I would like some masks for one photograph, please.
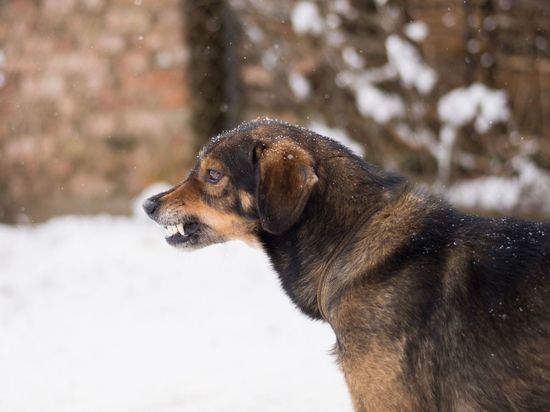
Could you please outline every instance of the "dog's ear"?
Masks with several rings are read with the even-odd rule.
[[[312,191],[318,180],[313,167],[313,160],[310,154],[288,138],[280,138],[272,144],[256,146],[255,155],[257,163],[256,200],[261,225],[264,230],[273,234],[282,234],[297,222],[303,211]]]

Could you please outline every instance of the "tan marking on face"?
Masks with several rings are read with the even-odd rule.
[[[247,211],[251,211],[253,207],[253,196],[247,192],[245,191],[239,191],[239,197],[242,208]]]
[[[256,235],[257,229],[257,222],[248,221],[240,216],[232,213],[225,212],[221,212],[201,202],[197,202],[189,206],[197,217],[217,233],[227,240],[241,240],[252,245],[257,245],[259,242]]]
[[[205,224],[219,236],[226,240],[241,240],[251,245],[255,246],[259,246],[259,241],[256,235],[258,222],[248,220],[243,217],[231,212],[217,209],[203,202],[201,198],[201,189],[205,186],[217,186],[221,184],[221,181],[214,185],[202,184],[194,180],[190,180],[183,183],[173,191],[162,198],[162,205],[164,213],[169,215],[182,216],[190,215],[195,216],[203,223]],[[223,199],[218,200],[223,204]]]
[[[205,174],[208,169],[213,169],[217,170],[221,172],[224,172],[224,167],[222,163],[216,159],[210,156],[206,158],[205,158],[200,161],[199,170],[199,174],[202,178]]]

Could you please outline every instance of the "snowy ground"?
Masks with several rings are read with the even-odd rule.
[[[187,253],[174,250],[164,243],[159,227],[141,217],[129,218],[106,216],[89,217],[62,217],[37,226],[0,226],[0,406],[2,412],[25,411],[350,411],[351,407],[342,375],[329,351],[334,341],[330,328],[322,323],[310,321],[296,310],[281,289],[265,257],[260,251],[236,242]]]

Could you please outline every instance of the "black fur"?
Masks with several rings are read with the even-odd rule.
[[[248,123],[214,138],[200,156],[214,156],[231,171],[232,185],[254,197],[258,197],[258,164],[262,159],[254,154],[258,147],[268,151],[281,138],[288,139],[309,155],[318,180],[299,219],[286,231],[276,235],[258,225],[255,235],[270,258],[285,292],[304,313],[315,319],[322,319],[317,294],[323,273],[329,271],[330,298],[327,310],[338,341],[337,353],[347,378],[356,410],[427,410],[550,411],[550,223],[524,221],[511,218],[490,219],[463,214],[442,201],[416,190],[403,179],[375,168],[337,143],[303,128],[276,121],[264,119]],[[250,220],[258,218],[257,210],[247,210],[235,199],[233,212]],[[335,250],[339,251],[331,268],[325,265]],[[380,385],[368,379],[382,379]],[[380,359],[372,353],[383,353]]]

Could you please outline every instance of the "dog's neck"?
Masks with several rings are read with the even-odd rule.
[[[328,165],[326,170],[320,171],[320,180],[318,188],[313,193],[300,221],[286,233],[277,236],[264,232],[260,234],[261,241],[279,276],[284,289],[294,303],[305,313],[311,317],[319,319],[322,317],[317,303],[317,292],[327,259],[332,256],[338,244],[347,243],[346,237],[353,236],[359,223],[367,225],[371,219],[403,193],[404,181],[379,173],[371,176],[362,169],[363,163],[355,164],[346,159],[335,159],[341,172],[342,162],[346,162],[347,175],[343,176],[330,172],[331,162],[324,162]],[[344,249],[339,254],[343,256],[351,251]],[[333,177],[339,175],[339,180]]]

